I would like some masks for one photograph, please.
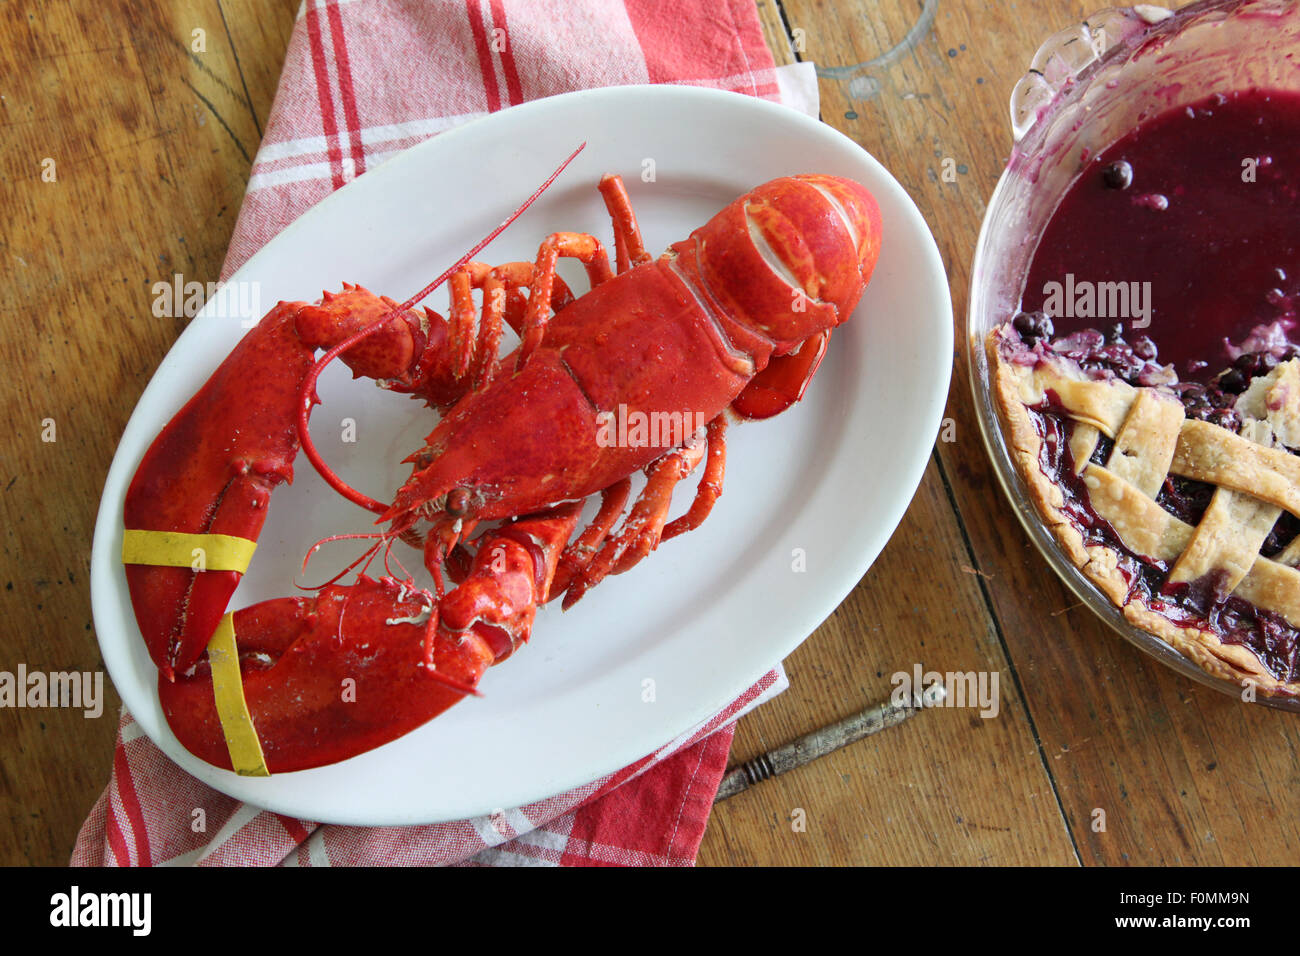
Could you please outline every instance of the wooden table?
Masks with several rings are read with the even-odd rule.
[[[964,354],[958,350],[945,429],[915,500],[889,546],[846,602],[787,662],[790,690],[741,722],[733,757],[741,761],[889,696],[896,671],[997,671],[1001,712],[991,720],[970,709],[939,708],[718,806],[700,852],[701,864],[1283,864],[1296,860],[1300,735],[1295,718],[1221,697],[1150,662],[1082,610],[1035,553],[995,483],[976,429]],[[102,670],[91,622],[87,572],[93,521],[113,450],[135,401],[186,320],[152,318],[150,288],[161,277],[216,279],[270,105],[298,0],[244,0],[50,2],[39,13],[0,4],[0,193],[7,216],[0,247],[4,369],[0,515],[6,620],[0,669]],[[825,68],[863,65],[864,85],[831,70],[821,80],[822,118],[862,144],[895,173],[931,224],[948,270],[959,327],[966,308],[970,261],[984,206],[1009,151],[1006,97],[1042,38],[1103,4],[1061,0],[987,4],[982,0],[763,0],[757,4],[779,63],[806,58]],[[70,710],[0,709],[0,863],[62,864],[111,767],[117,697],[109,690],[104,717],[91,721]],[[195,28],[206,29],[206,53],[189,49]],[[55,160],[56,182],[42,181],[45,158]]]

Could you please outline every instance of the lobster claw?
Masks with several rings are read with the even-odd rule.
[[[184,680],[159,680],[159,694],[168,723],[185,748],[210,764],[255,775],[308,769],[352,757],[406,734],[471,694],[485,670],[511,653],[528,635],[537,605],[544,602],[559,556],[575,527],[582,506],[578,502],[509,524],[484,535],[468,577],[438,605],[433,595],[390,578],[374,580],[362,575],[352,586],[324,586],[315,597],[272,599],[234,613],[231,618],[235,664],[224,678],[214,644]]]
[[[581,511],[581,502],[573,502],[504,526],[484,536],[464,581],[444,598],[440,605],[440,631],[459,640],[471,633],[492,648],[496,662],[501,662],[529,638],[537,606],[545,602],[561,554],[573,532]]]
[[[432,611],[432,595],[408,591],[394,579],[373,580],[363,576],[350,587],[326,586],[315,597],[272,599],[234,613],[232,621],[240,676],[234,692],[242,699],[250,724],[229,716],[229,704],[222,700],[211,654],[199,661],[188,680],[159,681],[160,698],[168,724],[187,750],[211,764],[254,775],[303,769],[345,759],[403,735],[458,701],[476,682],[493,658],[482,644],[441,642],[435,659],[438,675],[424,667],[426,626]]]
[[[280,303],[249,332],[203,387],[167,425],[147,451],[127,491],[124,510],[126,537],[123,554],[132,602],[150,655],[166,681],[195,664],[221,619],[263,525],[273,487],[292,480],[292,461],[299,444],[294,422],[299,384],[312,366],[313,350],[299,342],[293,323],[301,303]],[[221,561],[217,553],[239,543],[242,557]]]
[[[161,432],[146,453],[128,489],[124,508],[126,577],[137,619],[154,663],[168,682],[195,664],[213,634],[242,575],[265,520],[271,493],[278,484],[292,481],[292,463],[301,445],[297,422],[304,386],[319,347],[331,347],[358,329],[386,318],[379,332],[344,357],[357,373],[377,377],[396,390],[423,391],[431,402],[451,401],[455,386],[441,356],[446,324],[433,312],[421,318],[410,312],[391,314],[397,305],[358,286],[345,286],[344,293],[326,294],[320,305],[281,302],[250,330],[207,382]]]

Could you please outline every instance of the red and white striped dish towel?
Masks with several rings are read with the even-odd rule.
[[[334,190],[398,152],[451,127],[523,101],[577,89],[635,83],[684,83],[747,93],[817,114],[817,87],[811,64],[775,68],[750,0],[305,0],[292,35],[280,83],[223,270],[224,279],[297,216]],[[368,828],[316,824],[261,810],[212,790],[171,763],[123,710],[111,780],[81,830],[72,858],[73,865],[272,865],[421,864],[692,865],[726,761],[737,717],[788,686],[779,666],[720,714],[623,770],[561,795],[493,816],[429,826]]]
[[[818,115],[818,86],[811,62],[776,69],[751,0],[306,0],[291,39],[279,86],[223,270],[223,280],[295,218],[337,188],[399,152],[438,133],[511,105],[579,89],[647,83],[689,84],[746,93]]]

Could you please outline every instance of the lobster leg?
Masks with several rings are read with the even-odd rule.
[[[532,353],[541,343],[549,316],[563,306],[555,300],[552,283],[562,283],[554,270],[559,256],[575,258],[582,261],[593,289],[612,277],[607,254],[599,241],[589,234],[573,233],[555,233],[548,237],[540,247],[534,273],[535,284],[523,330],[518,330],[524,343],[516,365],[521,369]],[[635,215],[621,177],[614,174],[606,174],[598,185],[612,222],[615,238],[617,270],[620,275],[635,266],[650,262]]]
[[[600,510],[583,534],[565,550],[561,557],[548,600],[553,599],[568,589],[574,577],[579,575],[592,563],[625,505],[630,490],[630,479],[624,479],[603,491]],[[660,543],[699,527],[708,516],[721,493],[725,469],[725,416],[720,415],[708,424],[706,469],[698,485],[696,495],[688,512],[665,526],[659,539]],[[618,566],[615,573],[626,569]],[[595,586],[593,581],[585,587]]]
[[[477,370],[487,349],[491,346],[493,356],[500,339],[501,318],[505,308],[503,283],[493,281],[491,290],[485,288],[491,277],[492,268],[488,264],[475,261],[467,264],[448,278],[448,288],[450,299],[449,322],[458,345],[455,357],[455,374],[462,379],[470,374],[472,365]],[[475,307],[471,293],[474,288],[485,289],[478,339],[474,338]]]
[[[600,510],[580,537],[566,548],[561,556],[547,601],[552,600],[568,588],[574,576],[589,564],[604,542],[614,524],[622,514],[630,493],[631,483],[630,478],[624,478],[602,491]]]
[[[708,453],[705,471],[698,485],[696,495],[688,512],[666,526],[660,539],[661,542],[698,528],[709,515],[721,493],[725,471],[726,449],[725,439],[726,421],[724,413],[709,422],[707,435]]]
[[[600,241],[587,233],[554,233],[541,244],[534,271],[535,281],[523,330],[518,330],[524,342],[516,366],[521,368],[532,353],[541,343],[550,314],[563,306],[554,301],[552,284],[560,281],[554,270],[559,257],[572,257],[582,262],[593,288],[613,277],[607,255]],[[637,221],[621,178],[616,175],[608,174],[602,178],[599,188],[612,221],[615,238],[617,269],[620,274],[634,266],[649,262],[652,258],[646,251]]]
[[[652,258],[645,248],[639,227],[622,179],[617,174],[606,174],[600,181],[599,188],[614,226],[617,271],[620,275],[633,267],[650,262]]]
[[[556,278],[555,268],[559,257],[575,258],[583,263],[592,287],[599,286],[613,276],[604,247],[594,236],[580,233],[553,233],[541,244],[536,262],[534,283],[521,335],[522,341],[515,369],[521,369],[541,343],[552,311],[553,288]]]
[[[565,610],[577,602],[584,594],[611,573],[621,573],[631,568],[658,545],[663,530],[674,487],[692,472],[705,456],[706,441],[696,435],[685,444],[660,458],[651,466],[646,485],[616,538],[606,542],[600,551],[576,577],[567,590],[562,606]]]
[[[457,333],[460,344],[456,359],[457,375],[469,377],[476,392],[492,381],[497,366],[503,320],[518,333],[522,331],[528,301],[521,293],[522,289],[533,289],[535,272],[533,264],[525,262],[508,263],[495,268],[479,262],[471,262],[450,277],[449,284],[451,298],[450,321]],[[562,278],[554,275],[551,308],[557,311],[573,300],[573,295]],[[473,336],[475,306],[472,295],[474,288],[483,290],[483,304],[476,345]]]

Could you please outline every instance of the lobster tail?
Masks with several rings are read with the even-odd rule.
[[[858,275],[854,277],[846,261],[840,260],[838,274],[839,280],[849,285],[841,290],[845,303],[851,301],[853,305],[841,306],[843,317],[847,318],[872,275],[880,253],[882,229],[881,215],[877,201],[867,189],[856,181],[825,175],[809,175],[795,178],[814,186],[836,210],[856,244]]]

